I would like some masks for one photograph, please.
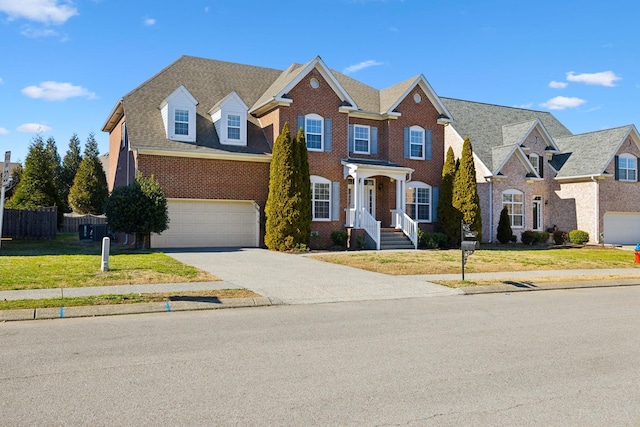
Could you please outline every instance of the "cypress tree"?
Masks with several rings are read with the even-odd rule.
[[[71,210],[68,200],[69,192],[72,185],[79,166],[82,159],[80,147],[80,140],[75,132],[70,139],[69,147],[62,161],[62,169],[60,182],[61,182],[60,194],[61,200],[65,208],[65,212],[70,212]]]
[[[299,194],[296,194],[295,173],[295,164],[297,163],[288,123],[285,122],[281,132],[273,146],[270,168],[269,192],[265,208],[266,219],[265,232],[265,244],[269,249],[281,251],[290,250],[295,246],[296,236],[299,232],[294,222],[296,218]]]
[[[506,206],[501,210],[497,231],[497,238],[499,242],[505,244],[511,241],[512,234],[513,234],[508,213],[508,209]]]
[[[443,167],[442,176],[442,181],[440,189],[440,195],[437,209],[438,211],[438,221],[443,232],[447,235],[449,245],[456,245],[460,237],[460,221],[461,217],[460,213],[452,204],[454,180],[457,166],[454,154],[453,149],[449,147]]]
[[[481,242],[481,235],[482,227],[479,195],[477,191],[476,174],[471,143],[468,135],[464,140],[460,163],[459,167],[455,176],[452,203],[455,208],[461,213],[462,219],[467,224],[471,224],[472,229],[478,233],[477,238]]]
[[[50,152],[46,147],[42,138],[39,134],[32,141],[25,161],[25,165],[12,197],[7,202],[6,207],[16,209],[36,209],[36,208],[57,206],[58,199],[54,179],[54,172]]]
[[[103,214],[105,203],[108,196],[108,187],[105,173],[101,163],[98,158],[99,152],[93,133],[91,133],[88,138],[85,146],[84,157],[80,163],[71,188],[69,194],[69,203],[75,212],[82,214]]]
[[[311,207],[311,193],[310,172],[306,142],[304,135],[304,131],[300,128],[294,141],[294,145],[297,159],[296,162],[296,181],[298,197],[297,198],[298,202],[297,211],[298,235],[295,243],[309,245],[310,241],[312,216]]]

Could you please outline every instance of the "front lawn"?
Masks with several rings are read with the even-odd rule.
[[[468,258],[465,269],[467,273],[580,269],[634,268],[639,265],[634,263],[634,252],[611,248],[585,247],[583,248],[555,249],[485,248],[478,250]],[[461,251],[456,249],[450,250],[439,250],[359,252],[349,252],[314,255],[313,258],[324,261],[391,275],[450,274],[461,273]]]
[[[2,243],[0,259],[0,290],[53,288],[66,287],[101,286],[133,284],[170,283],[216,281],[220,279],[208,273],[186,265],[160,252],[133,250],[120,244],[111,244],[108,272],[101,272],[101,242],[80,242],[76,234],[60,234],[56,240],[15,240]]]

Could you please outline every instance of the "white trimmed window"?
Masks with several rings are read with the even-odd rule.
[[[194,142],[196,139],[196,106],[198,103],[183,85],[175,90],[175,91],[162,101],[159,107],[167,139],[175,141],[188,142]]]
[[[180,109],[176,108],[174,112],[174,127],[175,125],[174,131],[175,135],[189,135],[189,110]]]
[[[425,133],[424,129],[418,126],[412,126],[409,131],[409,141],[410,159],[418,159],[422,160],[425,159]]]
[[[365,154],[370,154],[370,126],[354,125],[354,153]]]
[[[313,221],[331,221],[331,182],[327,179],[317,176],[310,176],[311,186],[312,214]]]
[[[323,143],[323,123],[324,121],[322,117],[316,114],[310,114],[305,116],[305,138],[308,151],[323,151],[324,148]]]
[[[536,154],[530,154],[529,156],[529,160],[535,171],[538,175],[539,176],[541,176],[540,171],[540,167],[539,156]]]
[[[502,193],[502,204],[503,208],[507,207],[510,220],[511,228],[524,228],[524,212],[523,193],[517,190],[508,190]]]
[[[230,140],[240,140],[241,134],[241,119],[240,115],[230,114],[227,117],[227,138]]]
[[[405,202],[407,215],[414,220],[420,222],[431,222],[432,200],[432,187],[422,182],[408,182],[406,185],[406,195]]]
[[[630,154],[623,154],[618,157],[618,177],[620,181],[626,181],[633,182],[637,181],[637,158]]]

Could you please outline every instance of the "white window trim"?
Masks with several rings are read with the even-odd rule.
[[[307,151],[313,151],[320,152],[324,151],[324,118],[317,114],[309,114],[304,116],[305,124],[304,122],[305,136],[305,141],[308,141],[308,131],[307,120],[320,120],[320,148],[309,148],[309,146],[307,143]]]
[[[247,129],[246,120],[246,113],[238,111],[231,111],[223,110],[223,119],[222,126],[224,134],[224,138],[221,138],[221,143],[225,145],[246,146],[246,127]],[[240,135],[239,139],[232,139],[228,138],[229,122],[229,116],[231,115],[240,116]]]
[[[370,154],[371,150],[371,131],[370,126],[354,124],[353,133],[353,145],[354,151],[352,151],[356,154]],[[358,151],[357,149],[357,145],[356,140],[364,140],[364,139],[356,137],[358,128],[363,128],[367,129],[368,138],[367,139],[367,150],[365,151]]]
[[[419,126],[411,126],[409,130],[409,158],[417,160],[425,160],[426,151],[426,147],[425,140],[426,133],[425,129]],[[422,134],[422,139],[421,143],[422,147],[422,156],[412,156],[412,145],[418,145],[411,142],[411,131],[420,131]]]
[[[312,221],[317,222],[330,222],[332,219],[332,185],[331,181],[325,178],[318,176],[313,175],[310,177],[311,187],[311,205]],[[322,202],[328,202],[328,218],[316,218],[315,213],[315,206],[316,202],[315,193],[315,184],[324,184],[328,185],[329,194],[328,195],[328,201],[322,200]]]
[[[411,203],[407,203],[407,193],[410,189],[414,189],[425,188],[429,189],[428,212],[429,217],[427,220],[423,219],[416,219],[415,221],[419,223],[431,223],[433,218],[432,219],[433,205],[433,187],[423,182],[417,181],[406,182],[405,195],[405,212],[407,211],[406,206],[411,204],[415,205],[416,211],[416,218],[418,215],[418,208],[419,204],[417,202]]]
[[[529,157],[529,161],[537,175],[540,176],[539,164],[539,158],[538,154],[533,153],[528,156]]]
[[[187,142],[191,142],[195,141],[195,117],[196,115],[195,106],[172,104],[169,109],[169,127],[170,133],[168,139],[176,141]],[[176,134],[175,129],[176,122],[175,118],[176,110],[183,110],[188,112],[188,134]]]
[[[637,158],[630,154],[626,153],[622,154],[618,157],[618,171],[619,181],[626,182],[636,182],[638,177],[637,162]],[[628,164],[630,160],[633,167],[625,167],[624,169],[626,172],[626,178],[622,179],[621,175],[623,168],[621,167],[620,160],[625,159],[627,164]],[[629,171],[633,171],[634,175],[634,179],[628,179]]]
[[[510,221],[511,228],[516,229],[524,229],[525,220],[524,197],[524,193],[518,190],[510,189],[511,190],[506,190],[502,192],[502,209],[506,205],[509,207],[518,204],[522,206],[521,210],[522,214],[517,216],[522,216],[522,225],[514,225],[514,218],[516,215],[512,211],[512,209],[508,209],[508,213]],[[510,202],[505,203],[503,196],[507,194],[512,196],[515,195],[520,195],[523,202],[515,203],[513,201],[513,197]]]

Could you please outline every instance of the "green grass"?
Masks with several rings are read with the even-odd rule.
[[[514,271],[619,268],[635,268],[640,265],[634,263],[634,252],[610,248],[590,247],[558,249],[533,249],[523,246],[505,248],[488,246],[476,251],[468,258],[465,268],[466,273]],[[461,269],[461,251],[453,250],[434,250],[395,252],[382,251],[373,253],[369,252],[364,253],[356,252],[318,255],[313,258],[325,261],[392,275],[445,274],[459,273]]]
[[[109,259],[109,271],[101,273],[101,242],[80,242],[76,234],[63,234],[54,240],[15,240],[2,243],[2,250],[0,258],[0,290],[57,288],[64,287],[103,286],[129,284],[170,283],[219,280],[217,277],[182,263],[160,252],[134,250],[119,244],[112,244]]]
[[[210,302],[219,300],[219,298],[243,298],[260,296],[251,291],[243,289],[225,289],[219,290],[197,292],[165,293],[135,294],[135,293],[120,295],[108,295],[64,298],[56,298],[29,300],[10,300],[0,301],[0,310],[50,308],[84,306],[143,303],[168,301],[177,300],[188,298],[197,302],[197,300]]]

